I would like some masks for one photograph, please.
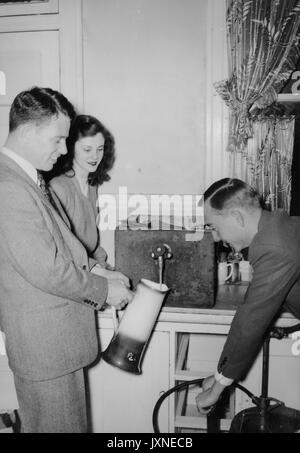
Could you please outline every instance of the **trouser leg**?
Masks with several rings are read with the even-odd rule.
[[[19,406],[19,414],[21,422],[21,433],[82,433],[87,432],[87,425],[86,402],[83,368],[77,371],[54,379],[43,381],[31,381],[15,376],[15,383]]]

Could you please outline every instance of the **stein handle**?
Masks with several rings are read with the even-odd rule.
[[[111,306],[112,318],[114,330],[114,333],[116,333],[119,325],[117,312],[116,308],[117,307]]]
[[[225,282],[226,281],[232,277],[233,271],[233,263],[227,263],[227,267],[230,267],[230,270],[229,275],[225,278]]]

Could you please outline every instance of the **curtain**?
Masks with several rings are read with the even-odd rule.
[[[260,116],[253,121],[253,138],[248,139],[246,158],[241,160],[243,166],[242,173],[246,182],[257,189],[262,196],[267,208],[271,210],[283,209],[289,213],[290,207],[291,181],[292,155],[293,157],[294,117]]]
[[[299,27],[300,23],[300,0],[227,0],[227,15],[226,20],[227,26],[229,66],[229,79],[215,84],[215,88],[230,109],[231,116],[229,142],[229,150],[236,152],[243,151],[246,146],[248,138],[253,134],[251,111],[271,105],[277,98],[277,94],[289,78],[300,55],[299,49],[300,37]]]
[[[256,183],[256,187],[265,189],[270,186],[270,181],[282,180],[282,172],[278,166],[283,165],[287,157],[289,162],[285,169],[284,183],[288,188],[289,170],[291,156],[287,152],[287,146],[284,140],[292,147],[290,134],[293,134],[293,118],[262,118],[260,112],[268,106],[272,105],[277,98],[278,94],[290,77],[295,68],[300,55],[299,49],[300,37],[300,0],[227,0],[227,14],[226,18],[228,42],[229,74],[229,79],[214,84],[216,90],[229,108],[230,115],[228,149],[231,153],[231,176],[237,176]],[[272,162],[276,168],[269,179],[266,173]],[[280,192],[275,192],[275,185],[269,190],[275,198],[280,200]],[[250,137],[253,142],[248,144]]]

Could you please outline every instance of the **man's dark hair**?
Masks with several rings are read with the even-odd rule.
[[[210,186],[204,193],[204,201],[209,201],[211,207],[217,210],[227,209],[233,207],[239,207],[258,208],[262,207],[261,197],[257,191],[240,179],[223,178]]]
[[[32,89],[19,93],[15,98],[11,106],[9,118],[9,132],[12,132],[22,124],[31,123],[38,125],[45,121],[50,120],[52,116],[57,116],[61,113],[67,116],[72,120],[75,116],[75,111],[73,106],[64,95],[57,91],[47,88],[33,87]]]

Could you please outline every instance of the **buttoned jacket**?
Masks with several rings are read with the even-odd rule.
[[[11,370],[21,377],[34,380],[45,380],[63,375],[90,364],[97,357],[98,349],[95,320],[95,310],[101,309],[107,297],[107,280],[91,273],[89,260],[85,248],[71,232],[62,212],[58,213],[31,178],[10,158],[0,153],[0,328],[5,332],[7,353]]]

